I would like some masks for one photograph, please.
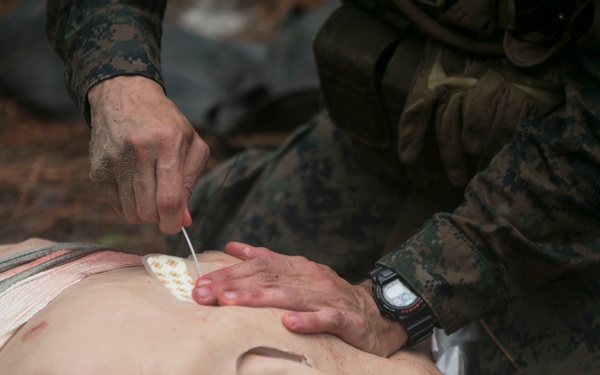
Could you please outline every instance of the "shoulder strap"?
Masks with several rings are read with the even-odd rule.
[[[16,274],[0,280],[0,293],[22,280],[36,274],[73,261],[94,253],[102,251],[114,251],[128,253],[126,250],[99,245],[78,243],[58,243],[28,250],[24,252],[13,254],[4,258],[0,259],[0,274],[8,271],[14,268],[30,263],[57,252],[67,250],[67,252],[59,255]]]

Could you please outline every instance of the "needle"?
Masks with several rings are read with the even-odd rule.
[[[198,273],[198,276],[201,276],[201,273],[198,261],[194,250],[188,235],[184,227],[182,227],[182,231],[185,237],[191,253],[195,262]],[[223,180],[219,186],[218,186],[217,190],[213,195],[213,197],[219,194],[225,182],[228,178],[231,171],[236,164],[239,158],[239,154],[238,154],[231,165],[227,171]],[[213,200],[212,198],[208,204],[210,204]],[[204,216],[200,221],[204,220]]]
[[[196,255],[189,237],[184,227],[182,227],[182,231],[184,235],[188,245],[194,261],[197,269],[198,275],[199,278],[202,274],[200,270],[199,263],[197,259]]]

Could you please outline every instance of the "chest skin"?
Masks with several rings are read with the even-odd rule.
[[[151,279],[142,267],[115,270],[89,277],[64,292],[23,326],[17,332],[0,352],[0,372],[16,375],[37,373],[50,374],[147,374],[151,375],[254,374],[285,373],[296,374],[375,374],[396,373],[407,364],[421,366],[420,360],[410,357],[385,359],[362,352],[329,335],[300,335],[289,332],[281,324],[282,310],[235,307],[209,307],[176,300],[167,290]],[[309,366],[298,363],[303,358]]]

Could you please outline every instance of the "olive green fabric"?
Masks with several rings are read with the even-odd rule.
[[[196,224],[188,231],[196,249],[222,249],[228,241],[246,242],[256,246],[266,246],[278,252],[293,255],[302,255],[312,260],[329,265],[344,277],[355,280],[365,277],[381,254],[407,192],[398,177],[391,173],[385,163],[377,163],[379,153],[361,145],[333,125],[326,115],[317,118],[310,124],[297,130],[279,150],[272,152],[250,149],[221,166],[200,182],[190,200],[191,215]],[[169,239],[176,254],[183,256],[190,251],[180,235]]]

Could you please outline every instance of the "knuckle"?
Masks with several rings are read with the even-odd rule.
[[[317,263],[316,262],[304,259],[301,262],[306,272],[309,272],[310,274],[321,275],[328,275],[327,271],[328,267]]]
[[[276,285],[278,282],[280,277],[279,275],[270,273],[263,272],[257,275],[260,283],[264,286],[269,286]]]
[[[173,128],[164,126],[160,126],[155,129],[152,137],[148,141],[155,143],[159,143],[161,144],[168,143],[172,140],[179,143],[181,142],[181,136],[179,132],[175,132]]]
[[[209,146],[203,141],[201,139],[199,143],[198,141],[198,150],[202,156],[203,158],[203,160],[208,160],[210,157],[211,152]]]
[[[318,281],[322,289],[325,290],[332,290],[337,289],[337,283],[333,280],[329,278],[324,278]]]
[[[164,212],[172,213],[178,211],[181,206],[181,200],[179,194],[172,190],[162,192],[158,194],[156,203],[159,211]]]
[[[309,264],[310,265],[316,265],[316,263],[308,260],[305,256],[297,255],[296,256],[292,256],[292,260],[296,262],[305,262]]]
[[[334,331],[336,331],[342,327],[343,327],[344,321],[344,315],[341,311],[337,310],[330,310],[327,319],[329,322],[330,328]]]
[[[148,209],[138,209],[137,213],[139,218],[144,222],[157,222],[159,219],[158,213],[154,210]]]
[[[188,197],[188,199],[192,196],[195,184],[193,183],[185,182],[183,185],[184,193],[185,191],[185,196]]]
[[[310,311],[313,304],[312,300],[306,298],[301,292],[296,289],[292,288],[288,288],[285,292],[286,298],[293,303],[294,309],[300,311]]]
[[[149,148],[143,147],[139,147],[135,149],[135,157],[136,161],[146,164],[154,160],[155,159],[153,150]]]
[[[254,290],[250,291],[246,291],[245,293],[240,293],[240,300],[247,304],[257,306],[261,305],[265,301],[267,294],[265,291],[261,290]]]
[[[154,146],[159,146],[171,149],[175,147],[179,147],[186,143],[186,135],[178,127],[157,125],[153,128],[152,136],[148,139],[152,144]]]
[[[264,273],[268,268],[269,263],[264,259],[257,258],[247,261],[247,263],[250,268],[251,272],[255,273],[256,274],[260,273]]]
[[[119,141],[121,153],[128,153],[135,152],[136,157],[148,157],[148,155],[152,155],[157,147],[166,143],[173,137],[172,131],[169,127],[159,126],[153,126],[151,131],[134,132],[130,132],[123,134]]]

